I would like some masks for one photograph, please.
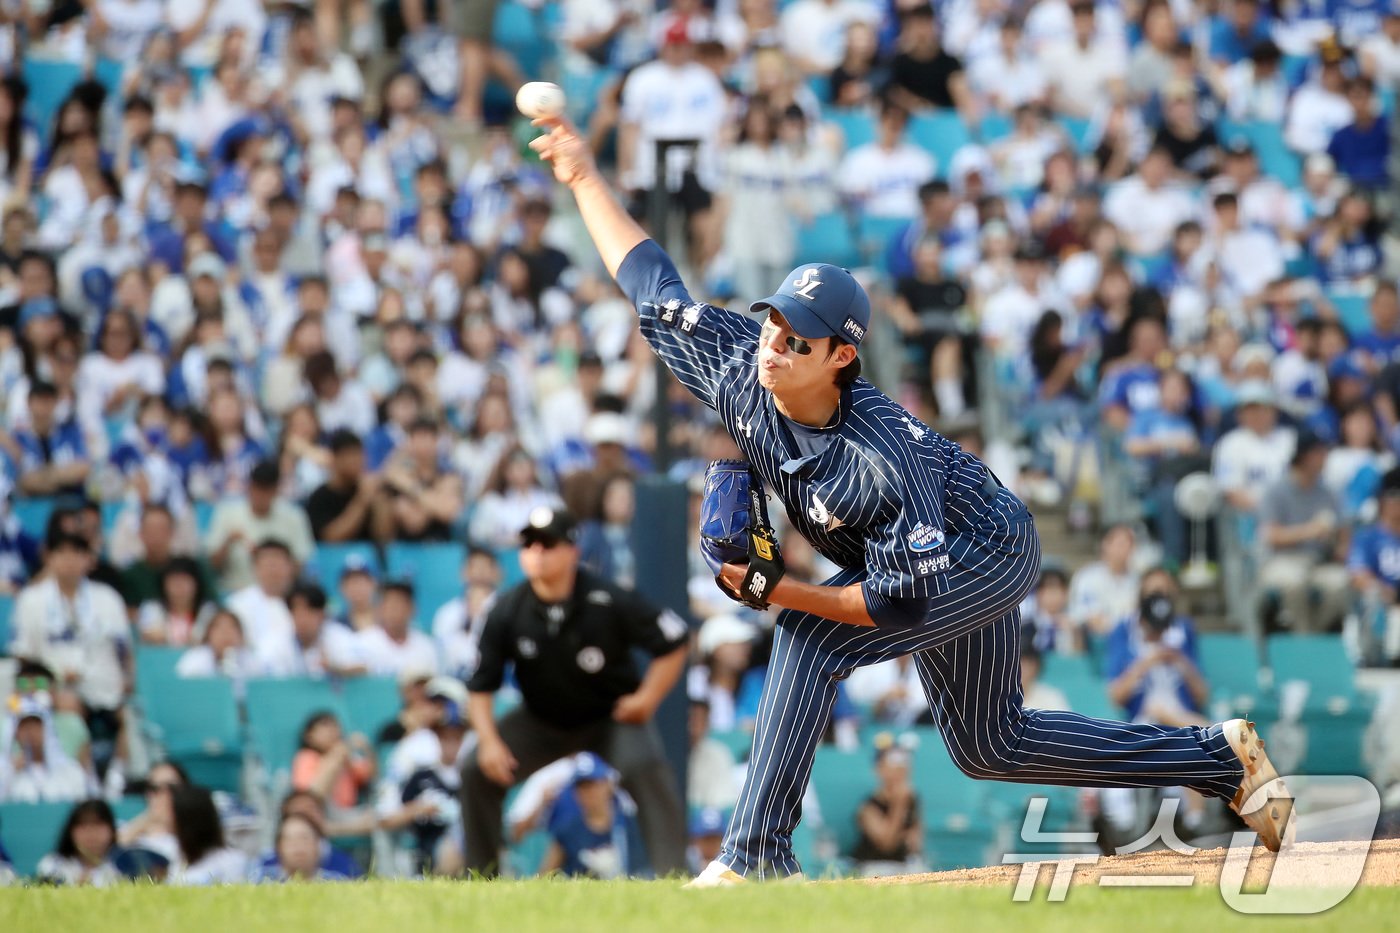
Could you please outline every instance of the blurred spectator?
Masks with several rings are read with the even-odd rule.
[[[903,336],[908,352],[914,353],[912,382],[931,385],[940,418],[956,418],[968,407],[963,388],[964,327],[961,315],[967,302],[967,292],[962,284],[944,273],[942,245],[936,235],[927,235],[914,247],[912,276],[897,280],[893,300],[889,303],[890,314]]]
[[[519,529],[536,509],[553,505],[559,500],[540,483],[534,460],[521,448],[517,446],[503,452],[485,485],[484,493],[475,505],[471,522],[469,538],[477,546],[500,550],[508,549],[517,541]]]
[[[1047,92],[1046,77],[1037,58],[1030,54],[1024,39],[1023,23],[1017,16],[1007,15],[1000,23],[996,46],[969,60],[968,82],[972,91],[998,112],[1010,112],[1023,105],[1043,103]]]
[[[27,495],[82,494],[91,466],[86,443],[77,422],[73,420],[56,421],[58,393],[52,384],[36,381],[29,386],[27,428],[15,432],[13,440],[19,451],[17,459],[17,491]]]
[[[1179,186],[1171,182],[1172,153],[1163,146],[1156,145],[1143,158],[1136,173],[1110,187],[1103,202],[1103,215],[1115,224],[1122,235],[1128,252],[1140,256],[1154,256],[1169,247],[1172,235],[1180,224],[1195,218],[1197,211],[1191,196]]]
[[[109,587],[85,578],[93,558],[88,541],[75,535],[61,533],[48,544],[44,578],[23,589],[15,601],[13,623],[15,634],[11,654],[40,661],[54,673],[63,685],[74,689],[87,707],[87,718],[99,770],[104,772],[121,724],[121,709],[130,690],[132,671],[131,637],[125,610],[119,595]]]
[[[254,580],[253,554],[263,542],[274,539],[279,542],[292,564],[289,570],[291,574],[310,557],[314,549],[314,542],[306,513],[277,495],[282,478],[276,462],[264,461],[252,469],[246,498],[224,500],[215,510],[204,546],[219,577],[220,589],[226,593],[234,593],[249,586]]]
[[[80,803],[71,810],[61,830],[53,852],[41,859],[35,871],[35,876],[44,883],[62,885],[85,885],[95,887],[108,887],[126,879],[116,862],[120,852],[117,846],[117,828],[111,807],[103,800],[91,799]]]
[[[1324,284],[1333,287],[1365,287],[1371,284],[1381,262],[1379,228],[1370,203],[1362,194],[1351,192],[1341,198],[1332,216],[1325,219],[1309,245],[1310,251],[1321,267],[1321,277]]]
[[[1340,412],[1339,443],[1329,451],[1322,475],[1322,483],[1336,498],[1341,505],[1343,519],[1349,523],[1354,522],[1368,500],[1373,497],[1379,486],[1381,478],[1395,463],[1395,456],[1383,448],[1376,416],[1371,406],[1365,402],[1354,402]]]
[[[377,676],[397,676],[407,670],[435,672],[440,668],[436,647],[430,637],[413,627],[415,607],[415,595],[413,585],[405,580],[390,580],[384,584],[378,610],[378,624],[357,632],[359,654],[371,673]]]
[[[1334,132],[1325,150],[1334,160],[1338,170],[1359,188],[1374,190],[1384,188],[1388,181],[1388,160],[1390,145],[1390,133],[1387,120],[1378,112],[1375,99],[1376,87],[1368,77],[1353,77],[1347,84],[1346,96],[1353,113],[1353,121]]]
[[[226,609],[217,609],[204,627],[199,643],[182,654],[176,666],[177,676],[188,678],[226,676],[234,681],[236,689],[241,689],[242,682],[255,673],[257,668],[255,655],[245,642],[243,625],[236,612]]]
[[[93,775],[64,751],[54,730],[51,710],[34,695],[16,704],[0,723],[0,802],[15,803],[63,802],[84,800],[97,792],[97,784]]]
[[[1159,360],[1167,348],[1166,329],[1162,321],[1150,316],[1143,316],[1126,323],[1127,355],[1105,367],[1099,390],[1099,404],[1104,423],[1118,431],[1126,431],[1131,427],[1132,419],[1161,405]]]
[[[1214,449],[1212,471],[1230,507],[1247,515],[1255,514],[1263,492],[1284,475],[1296,443],[1295,431],[1280,424],[1273,390],[1265,382],[1251,381],[1241,385],[1235,397],[1238,426],[1221,437]]]
[[[732,807],[737,799],[739,788],[735,776],[735,756],[727,745],[710,736],[710,706],[707,698],[701,696],[690,699],[688,711],[687,805],[691,808],[714,808],[726,810]]]
[[[1123,708],[1128,720],[1171,726],[1205,725],[1203,710],[1210,691],[1197,666],[1195,629],[1190,619],[1178,613],[1176,583],[1170,573],[1158,567],[1143,576],[1138,612],[1118,623],[1107,641],[1104,665],[1110,700]]]
[[[338,621],[353,632],[361,632],[378,624],[379,591],[373,568],[362,555],[352,554],[346,557],[339,576],[340,615]]]
[[[1281,124],[1286,115],[1290,90],[1287,76],[1282,68],[1283,54],[1270,39],[1262,39],[1251,48],[1247,58],[1241,59],[1225,68],[1219,79],[1226,111],[1231,119],[1241,122],[1255,120]]]
[[[881,103],[876,140],[848,150],[841,163],[837,176],[841,194],[854,208],[867,216],[885,218],[913,218],[919,212],[917,194],[920,186],[932,179],[936,166],[934,158],[925,150],[906,139],[905,134],[910,112],[901,104],[887,98]]]
[[[1322,482],[1322,474],[1331,449],[1327,443],[1315,437],[1299,438],[1287,473],[1265,490],[1258,506],[1259,538],[1263,551],[1258,580],[1265,602],[1266,625],[1279,623],[1298,633],[1329,631],[1338,627],[1350,601],[1348,574],[1342,564],[1347,553],[1349,536],[1340,521],[1341,506],[1335,495]]]
[[[294,813],[281,817],[275,836],[275,864],[269,868],[260,867],[257,880],[264,883],[291,881],[340,881],[349,880],[348,876],[322,866],[321,848],[325,841],[321,829],[313,819],[303,815]]]
[[[665,174],[667,189],[685,212],[692,261],[703,269],[716,249],[711,212],[719,137],[726,115],[724,90],[713,72],[695,60],[693,43],[686,21],[674,21],[662,38],[658,58],[636,68],[626,77],[622,88],[621,119],[617,139],[618,167],[622,188],[631,193],[634,216],[651,217],[649,204],[655,196],[657,142],[676,140],[696,140],[695,151],[668,153]],[[828,71],[839,62],[839,46],[835,57],[819,70]]]
[[[741,297],[751,299],[763,296],[792,269],[796,247],[796,224],[812,217],[804,202],[802,187],[794,174],[790,156],[778,140],[779,116],[764,99],[750,100],[738,141],[723,159],[719,209],[724,219],[723,249],[734,269],[734,286]]]
[[[909,749],[896,744],[894,737],[886,733],[876,737],[875,770],[878,782],[876,790],[862,802],[856,813],[859,836],[851,856],[864,876],[870,877],[906,871],[911,862],[917,863],[923,850],[923,825],[921,801],[910,780],[912,755]]]
[[[501,565],[492,552],[475,548],[468,548],[461,567],[462,595],[453,598],[437,609],[432,619],[432,633],[446,674],[466,679],[473,673],[479,660],[479,638],[486,614],[502,581]]]
[[[1069,616],[1069,573],[1061,567],[1052,565],[1042,567],[1036,586],[1022,606],[1022,644],[1034,647],[1037,651],[1076,654],[1084,649],[1084,632]],[[915,690],[909,699],[916,703],[923,703],[921,691]],[[851,698],[855,700],[855,684],[850,682]]]
[[[1070,709],[1069,701],[1060,689],[1043,681],[1041,675],[1043,668],[1043,653],[1033,645],[1023,640],[1020,652],[1020,673],[1023,707],[1030,709],[1065,710]]]
[[[291,787],[297,791],[311,791],[341,810],[354,808],[361,793],[373,780],[376,770],[376,762],[368,741],[364,735],[355,733],[345,739],[335,713],[318,711],[310,716],[301,729],[299,740],[300,747],[293,759],[291,769]]]
[[[579,535],[580,559],[583,565],[602,578],[628,589],[634,586],[636,561],[631,544],[635,511],[635,491],[631,475],[618,474],[611,477],[603,484],[598,505],[592,512],[592,517],[581,524]]]
[[[1225,14],[1210,17],[1210,56],[1216,62],[1223,65],[1230,65],[1243,60],[1259,42],[1269,38],[1269,16],[1261,8],[1259,0],[1228,0]]]
[[[262,652],[267,646],[281,643],[293,634],[292,618],[286,603],[287,596],[296,578],[295,564],[289,547],[280,538],[266,537],[258,543],[253,552],[253,582],[231,594],[226,601],[226,606],[238,616],[247,645],[255,652]]]
[[[439,446],[440,428],[435,420],[424,418],[413,423],[408,432],[407,444],[384,465],[381,476],[391,500],[395,539],[411,541],[447,540],[451,535],[451,524],[462,510],[463,502],[460,478],[451,469]]]
[[[1381,86],[1393,85],[1400,76],[1400,6],[1391,3],[1381,5],[1381,28],[1377,31],[1371,31],[1360,39],[1358,49],[1361,72]]]
[[[938,21],[930,5],[919,4],[899,11],[899,32],[896,42],[897,51],[891,65],[890,83],[887,93],[909,111],[921,111],[929,108],[948,109],[956,108],[971,126],[975,117],[962,63],[943,48],[940,41]]]
[[[466,725],[461,712],[468,696],[461,683],[449,677],[435,677],[424,686],[422,702],[414,702],[407,711],[411,714],[406,733],[391,752],[375,806],[379,828],[391,830],[408,829],[413,837],[416,871],[448,875],[459,874],[462,864],[461,839],[455,830],[460,824],[459,794]]]
[[[345,428],[332,433],[330,440],[332,459],[330,475],[325,483],[312,493],[305,506],[311,529],[317,540],[333,543],[346,541],[389,540],[393,527],[392,502],[379,474],[366,471],[364,446],[359,436]]]
[[[189,785],[188,776],[182,767],[173,762],[159,762],[151,766],[141,786],[147,807],[138,815],[120,826],[116,842],[125,849],[153,856],[155,862],[163,868],[175,864],[179,857],[179,843],[175,834],[173,790]]]
[[[195,643],[199,633],[206,628],[215,611],[211,592],[205,588],[204,575],[198,562],[189,557],[173,557],[165,564],[159,578],[159,592],[154,598],[141,603],[136,612],[137,629],[142,643],[182,647]]]
[[[1041,65],[1048,79],[1051,103],[1056,112],[1078,117],[1089,117],[1096,102],[1122,99],[1128,63],[1125,51],[1120,42],[1097,29],[1097,15],[1093,0],[1075,0],[1069,5],[1073,20],[1071,35],[1047,45],[1040,54]]]
[[[174,832],[179,844],[179,859],[172,866],[166,883],[177,886],[204,886],[242,883],[248,879],[248,859],[242,852],[227,846],[219,813],[210,792],[202,787],[182,785],[170,790]]]
[[[690,870],[694,873],[698,873],[721,853],[726,821],[724,813],[717,808],[701,808],[692,815],[689,828],[690,846],[687,852],[687,860]]]
[[[782,9],[780,34],[785,51],[803,71],[809,74],[829,74],[840,62],[850,25],[857,22],[878,26],[882,13],[876,5],[865,0],[795,0]]]
[[[1033,329],[1047,309],[1061,310],[1066,303],[1046,269],[1047,257],[1042,247],[1033,239],[1017,248],[1015,254],[1014,279],[989,294],[982,309],[979,327],[983,343],[996,353],[1019,359],[1026,350]]]
[[[1284,129],[1284,137],[1288,145],[1302,156],[1324,152],[1336,132],[1354,120],[1353,108],[1345,95],[1346,81],[1343,69],[1344,51],[1331,39],[1321,44],[1318,65],[1314,76],[1294,93],[1289,103]]]
[[[177,525],[170,508],[162,503],[148,503],[141,508],[137,528],[141,555],[123,569],[121,593],[128,607],[139,607],[150,600],[159,600],[162,596],[162,579],[166,570],[178,560],[189,560],[193,555],[177,545]],[[213,594],[214,578],[202,561],[196,560],[197,578],[205,594]]]
[[[330,826],[323,798],[310,791],[292,791],[284,797],[280,806],[279,821],[284,825],[288,820],[297,819],[309,822],[314,829],[316,837],[317,865],[322,873],[322,880],[338,880],[362,877],[363,872],[351,856],[335,847],[327,837]],[[253,872],[253,881],[281,880],[281,846],[275,846],[273,850],[264,854]]]
[[[617,787],[618,774],[595,754],[584,752],[577,756],[572,782],[555,800],[547,821],[551,843],[541,862],[540,874],[558,871],[567,876],[610,880],[638,873],[641,858],[636,854],[635,804]]]
[[[871,23],[863,20],[854,20],[847,25],[843,55],[840,63],[829,73],[831,102],[837,107],[851,108],[869,105],[888,78],[888,68],[881,59],[876,32]]]
[[[1100,543],[1099,560],[1081,567],[1072,576],[1069,593],[1069,613],[1076,625],[1084,626],[1091,637],[1105,636],[1123,619],[1132,613],[1138,602],[1139,580],[1131,565],[1137,538],[1131,527],[1119,524],[1105,531]]]
[[[261,677],[346,677],[364,674],[367,668],[361,655],[355,635],[344,626],[326,621],[327,596],[317,584],[301,583],[293,587],[286,600],[292,622],[291,639],[259,645],[257,663]]]
[[[696,640],[699,662],[691,668],[689,686],[690,694],[707,697],[710,710],[710,729],[717,731],[730,731],[743,726],[738,714],[738,702],[744,679],[752,668],[754,643],[760,638],[757,626],[731,613],[723,613],[706,619],[700,628]]]

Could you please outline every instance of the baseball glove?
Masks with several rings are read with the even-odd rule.
[[[701,551],[721,590],[733,599],[755,609],[768,609],[770,595],[785,572],[776,537],[768,519],[761,480],[743,460],[719,460],[711,463],[706,472],[700,514]],[[720,577],[721,568],[727,563],[745,565],[747,570],[739,592],[732,590]]]

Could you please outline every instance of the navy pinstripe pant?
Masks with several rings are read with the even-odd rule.
[[[809,779],[817,745],[828,724],[838,682],[854,668],[912,653],[926,695],[954,763],[970,777],[1025,783],[1104,787],[1188,786],[1210,796],[1232,798],[1244,773],[1217,726],[1172,728],[1095,719],[1071,712],[1023,709],[1019,667],[1019,604],[1037,576],[1040,556],[1038,537],[1028,516],[1007,528],[1000,560],[988,568],[953,566],[946,595],[936,601],[929,624],[906,629],[856,627],[789,610],[780,614],[758,713],[749,770],[719,860],[742,875],[791,874],[800,870],[791,850],[791,833],[800,818],[800,800]],[[846,586],[863,579],[864,570],[845,570],[826,583]]]

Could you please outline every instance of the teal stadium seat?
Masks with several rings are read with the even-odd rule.
[[[817,748],[812,775],[825,826],[837,840],[838,850],[842,856],[850,856],[858,839],[856,814],[860,805],[876,786],[872,757],[867,751],[845,752],[832,746],[822,745]]]
[[[156,645],[138,645],[134,651],[135,674],[137,689],[143,693],[150,691],[154,697],[159,698],[159,690],[169,683],[180,679],[176,671],[176,666],[186,649]]]
[[[1223,119],[1217,122],[1217,136],[1225,145],[1236,139],[1245,139],[1255,151],[1261,171],[1289,188],[1297,188],[1301,183],[1301,163],[1299,157],[1284,143],[1282,125],[1272,121],[1256,121],[1236,122]]]
[[[875,141],[877,126],[875,116],[866,108],[835,108],[828,111],[825,116],[826,120],[837,127],[841,132],[845,141],[845,148],[849,150]]]
[[[314,713],[326,710],[336,715],[343,726],[349,719],[344,703],[328,682],[305,679],[254,679],[247,683],[246,706],[250,744],[269,772],[273,774],[288,770],[298,747],[298,737],[303,724]]]
[[[554,61],[556,44],[550,39],[551,18],[555,13],[547,9],[538,10],[519,2],[507,1],[497,7],[493,28],[493,44],[513,57],[523,76],[528,80],[539,80],[545,78]]]
[[[1091,151],[1098,142],[1092,122],[1088,119],[1068,116],[1059,116],[1056,121],[1068,136],[1077,154],[1084,155]]]
[[[174,679],[156,683],[138,683],[138,692],[146,721],[152,728],[167,757],[179,763],[188,771],[193,782],[217,789],[234,792],[239,790],[243,761],[242,739],[237,706],[231,683],[226,677]]]
[[[1261,665],[1260,653],[1256,641],[1250,636],[1226,633],[1208,633],[1198,636],[1197,646],[1201,672],[1210,688],[1212,716],[1227,718],[1243,715],[1267,715],[1260,711],[1273,705],[1271,695],[1260,684],[1259,673]]]
[[[983,115],[978,131],[978,139],[984,145],[989,145],[1011,136],[1014,130],[1014,124],[1010,116],[1006,114],[993,111]]]
[[[0,595],[0,657],[8,654],[10,645],[13,639],[12,623],[14,598],[8,595]]]
[[[1309,695],[1305,706],[1306,712],[1335,710],[1353,705],[1360,701],[1355,682],[1355,669],[1347,656],[1340,636],[1326,635],[1285,635],[1270,636],[1266,645],[1268,663],[1273,672],[1275,689],[1279,689],[1289,680],[1301,680],[1310,683]]]
[[[71,803],[0,804],[0,838],[11,857],[14,870],[19,876],[32,877],[42,857],[53,851],[62,828],[72,807]]]
[[[890,242],[894,236],[908,227],[910,222],[908,218],[888,217],[881,217],[862,214],[859,220],[859,244],[866,263],[872,265],[883,265],[883,258]]]
[[[78,64],[68,61],[23,55],[22,76],[28,88],[24,109],[24,116],[34,123],[41,137],[47,138],[55,116],[63,103],[82,79],[82,69]]]
[[[11,510],[24,532],[37,540],[43,541],[49,519],[56,505],[57,499],[49,497],[28,497],[12,499]]]
[[[920,728],[916,730],[920,743],[914,751],[914,761],[911,779],[921,801],[924,826],[924,857],[932,869],[945,870],[986,864],[987,851],[995,839],[994,827],[985,817],[985,803],[989,782],[978,781],[964,774],[953,762],[937,729]]]
[[[930,153],[935,159],[937,176],[941,178],[947,177],[954,158],[959,150],[973,142],[971,133],[956,110],[937,110],[927,113],[917,113],[911,117],[907,130],[909,138],[917,145]]]
[[[518,549],[513,548],[496,551],[496,555],[501,571],[502,580],[501,587],[503,591],[524,581],[524,575],[520,563]]]
[[[849,269],[861,265],[861,253],[846,216],[838,211],[815,216],[809,223],[797,227],[797,255],[810,260],[818,260]]]
[[[365,734],[373,743],[378,732],[388,723],[395,718],[401,705],[401,699],[396,679],[391,677],[367,677],[350,678],[344,681],[342,687],[342,700],[346,713],[344,725],[347,733],[358,732]]]
[[[1370,300],[1368,296],[1352,292],[1329,292],[1327,297],[1336,309],[1338,318],[1348,333],[1353,337],[1369,332],[1373,326],[1369,308]]]
[[[429,544],[396,542],[389,545],[386,560],[389,577],[411,579],[415,588],[416,623],[423,631],[431,631],[432,617],[442,605],[461,595],[462,589],[460,568],[465,554],[465,546],[456,542],[433,543]]]
[[[745,761],[749,756],[752,748],[753,734],[741,729],[722,731],[711,731],[710,737],[726,746],[734,756],[736,761]]]

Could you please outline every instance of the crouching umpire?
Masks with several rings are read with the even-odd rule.
[[[673,773],[667,763],[651,716],[684,671],[687,629],[683,619],[580,569],[575,520],[562,509],[539,508],[521,532],[521,564],[527,581],[500,595],[483,625],[479,666],[469,682],[468,715],[480,741],[463,766],[461,793],[468,872],[489,876],[499,873],[503,838],[502,809],[508,789],[560,757],[587,750],[600,755],[621,774],[621,783],[638,804],[640,823],[651,866],[657,875],[685,870],[685,812]],[[524,702],[497,722],[493,714],[494,694],[501,687],[507,662],[512,662]],[[645,650],[653,658],[639,678],[634,650]]]

